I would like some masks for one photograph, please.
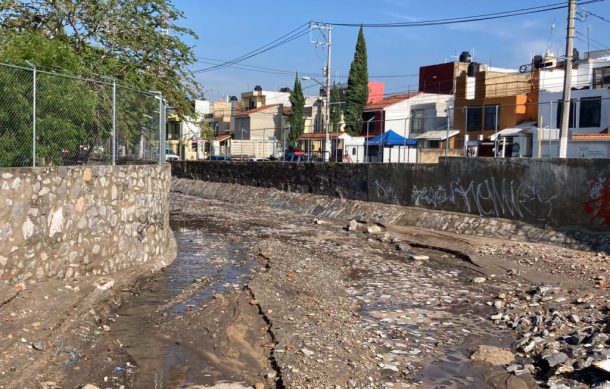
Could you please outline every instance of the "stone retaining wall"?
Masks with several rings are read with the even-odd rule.
[[[0,281],[4,283],[29,282],[50,277],[67,278],[83,275],[93,275],[111,273],[148,261],[154,256],[163,255],[171,245],[172,233],[169,227],[169,201],[170,169],[168,165],[132,165],[126,166],[87,166],[36,168],[0,168]]]
[[[269,162],[177,162],[172,164],[172,173],[175,177],[270,188],[291,192],[308,193],[350,199],[423,208],[431,210],[465,213],[480,217],[510,219],[541,228],[563,229],[567,228],[606,233],[610,231],[610,164],[605,160],[549,160],[466,158],[441,158],[439,164],[312,164]]]
[[[306,193],[294,193],[273,189],[188,179],[173,179],[172,191],[189,195],[237,203],[244,203],[286,209],[309,215],[346,221],[350,219],[365,220],[402,226],[411,226],[470,235],[485,236],[528,242],[543,242],[561,245],[569,248],[610,252],[610,234],[600,232],[584,231],[577,229],[565,229],[557,230],[541,228],[525,223],[506,219],[482,217],[478,216],[372,202],[358,201]]]

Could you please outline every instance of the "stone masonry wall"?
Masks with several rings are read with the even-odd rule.
[[[172,235],[169,225],[169,201],[170,167],[166,165],[136,165],[132,166],[89,166],[30,168],[0,168],[0,283],[30,282],[50,277],[68,278],[80,275],[93,275],[111,273],[145,262],[155,256],[165,254]]]

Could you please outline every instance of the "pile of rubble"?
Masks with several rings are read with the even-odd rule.
[[[610,366],[610,349],[608,343],[610,338],[609,301],[599,295],[592,294],[578,295],[572,290],[564,290],[547,285],[542,285],[525,290],[517,288],[509,292],[497,295],[495,300],[487,303],[494,306],[497,312],[490,317],[498,327],[515,329],[520,336],[514,345],[517,353],[516,363],[508,365],[507,370],[516,375],[531,374],[540,381],[545,382],[551,387],[581,387],[586,384],[595,387],[610,387]],[[602,276],[598,276],[598,285],[603,285],[606,279]]]

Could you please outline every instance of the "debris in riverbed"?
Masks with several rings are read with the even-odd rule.
[[[510,364],[515,360],[514,355],[509,349],[503,348],[487,345],[480,345],[475,348],[470,356],[470,360],[485,362],[489,363],[495,366],[502,366]]]

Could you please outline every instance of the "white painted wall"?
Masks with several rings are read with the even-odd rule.
[[[411,116],[413,110],[424,109],[424,130],[434,130],[438,129],[439,123],[439,118],[446,120],[448,106],[453,104],[453,96],[437,94],[422,93],[408,99],[389,106],[385,108],[385,131],[392,130],[402,136],[407,138],[411,137]]]

